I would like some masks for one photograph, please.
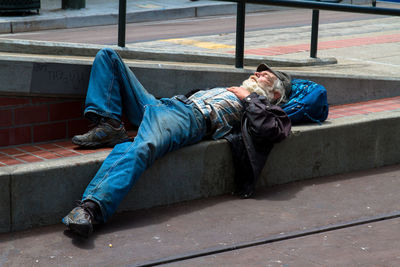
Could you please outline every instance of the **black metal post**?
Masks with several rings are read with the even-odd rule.
[[[236,48],[235,63],[235,67],[238,68],[243,68],[244,63],[244,44],[245,24],[245,1],[242,0],[237,2],[237,16],[236,37]]]
[[[118,46],[123,47],[125,47],[125,42],[126,24],[126,0],[119,0],[119,14],[118,33]]]
[[[312,15],[312,21],[311,38],[310,57],[312,58],[316,58],[317,56],[318,37],[319,19],[319,10],[313,10]]]
[[[86,6],[86,0],[62,0],[62,9],[78,9],[85,8]]]

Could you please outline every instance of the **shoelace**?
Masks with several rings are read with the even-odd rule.
[[[85,206],[85,203],[80,200],[76,200],[75,203],[77,207],[80,207],[88,213],[91,219],[92,224],[95,219],[95,216],[93,212],[89,207]]]

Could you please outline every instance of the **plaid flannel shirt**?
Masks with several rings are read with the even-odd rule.
[[[209,118],[211,126],[210,132],[213,139],[218,139],[230,132],[233,127],[240,125],[241,116],[243,111],[243,105],[240,99],[237,98],[233,93],[226,90],[226,88],[215,88],[213,89],[199,91],[189,97],[195,104],[206,118]]]

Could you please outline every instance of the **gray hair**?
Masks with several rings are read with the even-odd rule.
[[[286,102],[286,98],[285,89],[283,83],[280,79],[277,78],[274,83],[273,90],[279,93],[280,93],[281,97],[278,99],[277,99],[275,104],[278,105],[278,104]]]

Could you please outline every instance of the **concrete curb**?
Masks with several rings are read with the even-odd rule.
[[[0,51],[4,52],[30,54],[51,55],[79,56],[94,57],[99,50],[103,48],[110,47],[117,51],[124,59],[145,60],[150,60],[166,62],[184,62],[210,64],[230,65],[234,66],[235,62],[235,55],[229,55],[210,53],[189,52],[191,53],[166,51],[159,50],[156,52],[151,49],[143,49],[123,48],[116,46],[81,44],[64,43],[58,42],[34,41],[7,39],[0,39]],[[275,67],[294,67],[319,65],[336,64],[337,60],[334,58],[319,58],[293,59],[284,59],[271,57],[253,56],[245,56],[244,61],[245,65],[255,66],[263,62]]]
[[[322,125],[309,125],[293,127],[293,134],[285,141],[275,146],[262,173],[259,186],[287,183],[294,181],[399,163],[400,159],[400,152],[394,144],[400,142],[400,136],[393,133],[400,132],[400,109],[392,112],[385,112],[327,121]],[[15,231],[37,226],[59,223],[61,218],[73,207],[74,200],[79,199],[84,189],[109,152],[100,152],[95,154],[63,159],[52,160],[47,163],[33,163],[20,166],[0,168],[0,180],[2,197],[0,213],[0,232]],[[229,145],[224,139],[217,141],[205,141],[172,153],[155,162],[151,168],[147,170],[121,205],[119,211],[135,210],[228,193],[233,190],[233,168]]]

